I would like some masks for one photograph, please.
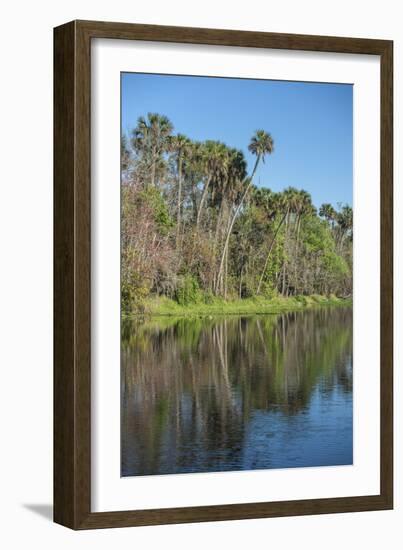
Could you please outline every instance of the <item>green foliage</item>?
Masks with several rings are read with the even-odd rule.
[[[138,195],[138,201],[148,205],[152,210],[154,219],[161,234],[166,236],[170,230],[174,227],[174,222],[170,214],[165,200],[161,193],[158,189],[152,187],[148,187]],[[137,205],[141,208],[141,203]]]
[[[149,290],[136,272],[132,270],[128,270],[121,278],[121,305],[123,313],[128,314],[139,312],[144,312],[145,309],[144,302],[149,293]]]
[[[324,268],[329,274],[329,276],[340,277],[347,275],[350,272],[345,259],[338,255],[333,251],[326,250],[323,256],[322,263]]]
[[[299,304],[300,303],[303,306],[307,306],[311,304],[312,303],[312,299],[310,297],[302,295],[297,295],[295,298]]]
[[[263,298],[270,300],[277,297],[278,296],[278,292],[273,282],[269,277],[268,280],[267,280],[263,282],[261,287],[260,294]]]
[[[330,234],[327,223],[314,216],[305,218],[303,228],[303,243],[305,248],[308,253],[316,253],[334,249],[334,243]]]
[[[274,153],[274,140],[266,130],[258,130],[252,137],[247,148],[254,156],[254,164],[248,168],[244,152],[212,138],[198,143],[179,133],[173,133],[174,127],[168,118],[155,112],[139,118],[134,129],[121,143],[122,177],[122,306],[125,312],[145,312],[150,300],[173,299],[177,307],[204,307],[218,310],[239,299],[256,308],[260,299],[282,308],[282,300],[292,298],[296,308],[324,302],[318,296],[350,297],[352,293],[353,229],[353,211],[349,205],[340,205],[337,210],[329,202],[315,208],[308,192],[293,186],[275,193],[263,185],[254,186],[254,178],[258,165]]]
[[[185,306],[192,304],[199,303],[202,299],[202,294],[198,282],[192,275],[188,274],[181,278],[178,286],[175,293],[175,298],[178,304]]]
[[[228,301],[218,297],[214,297],[207,303],[202,299],[195,302],[182,305],[176,301],[163,297],[148,298],[145,303],[145,312],[154,318],[155,316],[168,317],[186,317],[218,315],[263,314],[268,314],[299,310],[304,307],[309,308],[332,306],[345,306],[351,305],[351,300],[338,298],[334,296],[323,296],[319,295],[309,296],[302,296],[302,295],[285,298],[279,294],[271,299],[260,297],[247,298]]]
[[[212,290],[209,290],[203,293],[203,300],[205,304],[213,304],[215,299],[214,294],[210,291]]]

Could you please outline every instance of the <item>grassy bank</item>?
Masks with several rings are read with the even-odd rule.
[[[259,297],[246,299],[229,301],[219,298],[214,298],[208,303],[200,302],[187,305],[180,305],[176,301],[163,297],[157,297],[146,300],[138,314],[142,315],[173,316],[197,316],[220,315],[261,314],[272,314],[302,310],[307,308],[327,306],[344,306],[352,304],[352,299],[337,298],[335,295],[329,297],[317,295],[309,296],[278,297],[269,299]]]

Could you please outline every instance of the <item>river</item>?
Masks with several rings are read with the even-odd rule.
[[[321,466],[353,464],[352,340],[352,309],[348,307],[324,307],[279,315],[221,316],[199,318],[156,317],[146,320],[125,321],[122,325],[121,386],[121,475],[126,476]]]

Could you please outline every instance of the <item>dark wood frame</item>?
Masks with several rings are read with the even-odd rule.
[[[74,529],[84,529],[285,516],[391,509],[393,505],[393,238],[392,229],[393,175],[393,42],[382,40],[299,35],[83,21],[73,21],[54,29],[54,340],[54,521]],[[104,38],[315,51],[378,55],[381,59],[381,355],[381,486],[379,495],[305,500],[95,513],[91,513],[90,490],[91,471],[90,448],[91,417],[90,412],[90,332],[91,328],[90,303],[90,221],[91,217],[90,176],[90,62],[92,38]]]

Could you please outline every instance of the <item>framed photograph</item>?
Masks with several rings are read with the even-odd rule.
[[[83,529],[391,509],[393,505],[393,462],[392,325],[393,45],[392,41],[81,21],[74,21],[54,29],[54,521],[74,529]]]

